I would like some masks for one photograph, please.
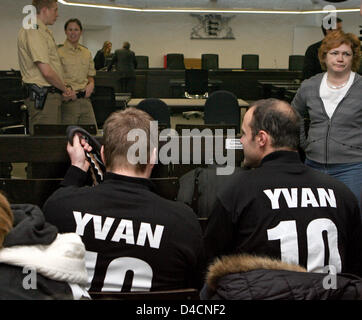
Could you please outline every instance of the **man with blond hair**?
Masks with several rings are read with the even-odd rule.
[[[47,201],[44,206],[45,215],[47,220],[57,226],[60,232],[76,232],[81,236],[87,251],[86,258],[89,277],[88,282],[89,291],[152,291],[193,287],[200,287],[202,282],[203,256],[202,234],[200,226],[194,212],[184,204],[164,199],[158,195],[150,178],[157,154],[157,141],[154,141],[150,128],[152,119],[147,113],[133,108],[112,113],[105,123],[101,156],[106,168],[106,173],[103,182],[94,187],[85,186],[89,164],[86,160],[84,150],[90,152],[92,148],[75,134],[72,145],[68,144],[67,149],[72,165],[69,169],[60,188]]]

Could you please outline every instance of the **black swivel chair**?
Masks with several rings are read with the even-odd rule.
[[[28,114],[27,109],[24,103],[25,95],[23,88],[21,77],[17,77],[15,72],[13,76],[8,76],[7,74],[4,76],[0,76],[0,131],[3,133],[12,133],[27,134],[28,130]]]
[[[147,56],[143,56],[140,55],[136,56],[137,65],[137,69],[149,69],[149,57]]]
[[[103,128],[104,123],[110,114],[117,110],[115,98],[115,91],[113,87],[105,86],[95,86],[95,90],[91,97],[91,101],[92,103],[93,109],[97,123],[99,129]]]
[[[193,99],[204,99],[208,97],[208,70],[196,69],[185,69],[185,97]],[[189,119],[193,115],[197,117],[203,117],[203,112],[197,111],[187,111],[182,114],[184,118]]]
[[[290,55],[289,57],[288,70],[293,71],[302,71],[303,69],[304,59],[304,55]]]
[[[242,57],[242,69],[249,70],[258,70],[259,68],[259,55],[257,54],[243,54]]]
[[[219,58],[218,54],[202,54],[201,57],[201,68],[205,70],[217,70],[219,67]]]
[[[185,72],[185,97],[188,98],[207,98],[208,94],[208,70],[196,69],[186,69]]]
[[[137,108],[144,111],[150,115],[154,120],[158,121],[158,125],[163,127],[164,128],[171,128],[170,111],[166,103],[159,99],[155,98],[147,98],[143,100],[137,105]]]
[[[167,69],[176,70],[183,70],[185,69],[184,58],[184,54],[174,53],[172,54],[167,54]]]
[[[204,124],[229,124],[237,127],[237,134],[240,130],[240,109],[237,98],[233,93],[225,90],[219,90],[214,92],[210,95],[206,101],[204,109]]]
[[[27,109],[23,102],[24,101],[12,101],[7,97],[0,95],[0,133],[7,134],[28,134],[28,114]]]

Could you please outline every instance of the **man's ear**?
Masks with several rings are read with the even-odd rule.
[[[150,155],[150,163],[152,166],[153,167],[155,163],[156,165],[157,161],[157,148],[153,148],[153,149]]]
[[[269,140],[269,135],[266,131],[262,130],[260,130],[256,138],[259,145],[262,147],[266,146]]]
[[[102,144],[100,152],[101,158],[102,161],[105,166],[104,148],[104,147]]]

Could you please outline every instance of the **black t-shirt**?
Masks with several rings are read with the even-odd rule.
[[[44,206],[44,213],[46,220],[57,226],[60,232],[75,232],[81,236],[86,248],[86,256],[87,268],[90,279],[89,284],[89,291],[127,291],[162,290],[201,286],[202,282],[201,274],[204,266],[204,256],[201,229],[195,214],[190,208],[185,205],[162,198],[154,192],[152,182],[146,179],[130,177],[110,173],[106,173],[104,182],[94,187],[82,187],[86,176],[84,172],[75,167],[70,167],[63,182],[63,187],[58,190],[49,198]]]
[[[342,183],[331,177],[306,166],[300,162],[296,152],[279,151],[270,154],[263,159],[261,167],[249,171],[245,171],[233,177],[228,186],[223,189],[218,195],[216,205],[210,217],[205,235],[205,247],[208,261],[217,256],[230,253],[247,253],[272,257],[302,265],[310,271],[317,272],[327,271],[324,266],[332,265],[337,272],[348,272],[362,274],[361,252],[362,240],[362,230],[358,204],[356,199],[350,190]]]

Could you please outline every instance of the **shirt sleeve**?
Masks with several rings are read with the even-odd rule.
[[[27,30],[27,45],[29,54],[33,62],[40,62],[45,64],[49,64],[50,62],[48,53],[48,49],[46,39],[41,35],[40,31],[32,29],[28,29],[30,30]]]
[[[302,88],[299,88],[292,102],[291,101],[291,106],[298,112],[301,118],[300,133],[300,145],[303,149],[306,147],[307,139],[306,122],[309,118],[308,111],[307,113],[307,108],[304,97],[302,92]]]
[[[205,255],[207,264],[210,264],[216,257],[227,254],[231,253],[233,246],[232,242],[234,231],[234,226],[231,219],[231,215],[222,204],[219,199],[217,199],[210,216],[208,222],[207,227],[205,231],[204,238]]]

